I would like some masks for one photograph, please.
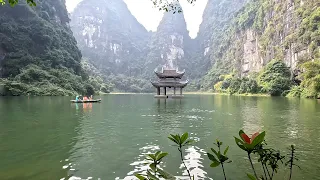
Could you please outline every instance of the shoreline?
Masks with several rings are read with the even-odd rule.
[[[233,94],[231,95],[227,93],[223,93],[209,92],[185,92],[182,94],[189,95],[217,95],[234,96],[239,96],[256,97],[271,97],[270,95],[266,94]],[[120,92],[113,92],[109,93],[105,93],[108,94],[117,95],[121,95],[138,94],[155,94],[153,93],[142,93]],[[106,94],[102,94],[100,95],[104,95]],[[169,93],[168,95],[170,95]]]

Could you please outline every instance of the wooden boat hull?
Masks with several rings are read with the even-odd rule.
[[[71,100],[72,103],[100,103],[101,101],[101,99],[96,99],[98,100],[89,100],[85,101],[79,100],[81,101]]]

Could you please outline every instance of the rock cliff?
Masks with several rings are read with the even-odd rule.
[[[319,39],[320,35],[319,27],[320,19],[320,2],[317,0],[286,0],[251,0],[235,7],[242,8],[234,12],[234,16],[227,21],[220,24],[220,26],[210,39],[208,47],[202,48],[204,56],[209,54],[209,58],[213,66],[204,79],[202,87],[210,89],[220,75],[225,73],[236,72],[239,77],[248,76],[253,73],[261,71],[264,66],[273,59],[281,60],[289,67],[294,75],[299,64],[306,61],[319,58],[320,54],[320,43]],[[204,17],[209,13],[213,13],[219,11],[214,9],[218,5],[213,1],[209,1]],[[208,31],[208,27],[201,26],[200,30],[200,34]],[[225,17],[229,17],[229,13],[221,11]],[[219,0],[223,3],[228,1]]]

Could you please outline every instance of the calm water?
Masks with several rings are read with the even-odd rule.
[[[155,100],[152,95],[105,95],[101,104],[86,105],[69,103],[70,97],[0,97],[0,180],[12,179],[53,180],[64,178],[79,179],[85,179],[89,178],[110,180],[115,179],[132,179],[132,175],[136,172],[141,172],[146,168],[143,163],[145,153],[156,151],[160,149],[170,153],[163,165],[170,172],[175,175],[181,175],[184,171],[179,160],[178,152],[167,139],[168,133],[177,133],[190,132],[192,138],[198,141],[195,145],[187,148],[185,154],[188,165],[199,179],[209,179],[208,176],[214,179],[222,179],[221,168],[211,169],[204,153],[213,146],[212,142],[218,138],[230,146],[229,155],[233,163],[226,165],[226,172],[230,179],[246,179],[245,172],[250,172],[249,165],[244,153],[235,145],[233,137],[241,128],[250,133],[259,130],[263,130],[267,132],[266,138],[270,146],[280,149],[286,154],[290,144],[296,144],[301,170],[295,168],[294,179],[319,179],[318,173],[320,166],[320,101],[314,100],[263,97],[243,97],[203,95],[193,95],[187,96],[182,100]],[[286,169],[277,174],[276,179],[284,179],[289,175]]]

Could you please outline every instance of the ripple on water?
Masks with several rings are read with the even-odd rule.
[[[139,154],[135,159],[136,159],[133,163],[129,164],[134,167],[134,170],[133,170],[128,173],[127,172],[127,177],[124,179],[127,179],[131,177],[135,177],[133,175],[136,173],[141,173],[146,172],[147,168],[148,170],[148,165],[146,165],[150,162],[144,158],[148,154],[154,153],[159,150],[160,150],[160,147],[158,145],[146,143],[146,145],[140,148],[139,147],[140,152],[140,156]]]

